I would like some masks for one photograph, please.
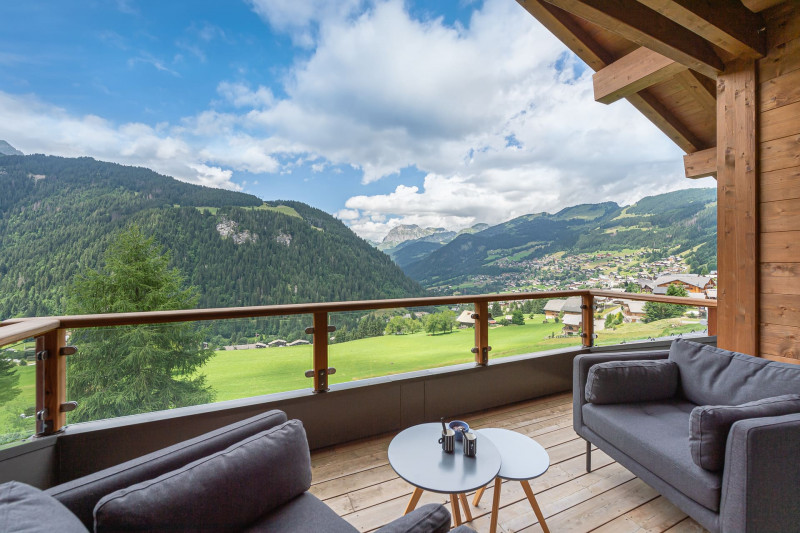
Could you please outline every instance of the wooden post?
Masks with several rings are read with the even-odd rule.
[[[62,411],[62,404],[66,404],[66,357],[62,354],[62,350],[66,345],[66,329],[58,329],[46,333],[36,338],[36,399],[37,435],[48,435],[58,431],[66,424],[66,412]]]
[[[489,313],[487,300],[480,302],[475,302],[474,324],[475,346],[473,349],[476,364],[484,366],[488,364],[488,352],[490,348],[488,345],[488,337]]]
[[[591,347],[594,343],[594,296],[590,294],[584,294],[582,297],[582,343],[583,347]]]
[[[717,180],[718,291],[717,345],[722,348],[752,355],[759,354],[759,232],[758,189],[759,161],[758,156],[757,69],[754,60],[741,60],[728,63],[717,79]]]
[[[314,382],[314,392],[325,392],[329,389],[328,376],[328,331],[327,312],[315,312],[313,315],[313,350]]]
[[[717,307],[707,307],[707,333],[709,336],[713,336],[717,335]]]

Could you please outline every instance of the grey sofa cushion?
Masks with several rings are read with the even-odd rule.
[[[263,533],[277,532],[310,533],[326,532],[335,533],[354,533],[358,530],[340,517],[324,503],[310,493],[306,492],[291,500],[276,510],[261,517],[253,524],[242,530],[247,533]]]
[[[140,531],[157,529],[173,531],[237,531],[253,523],[262,516],[307,490],[311,481],[310,456],[304,428],[299,420],[292,420],[246,439],[226,449],[158,477],[109,494],[100,500],[94,510],[96,532],[113,531]]]
[[[689,430],[689,415],[695,404],[681,400],[676,399],[664,401],[606,405],[586,404],[582,408],[584,421],[594,432],[680,492],[712,511],[718,512],[720,503],[721,474],[702,469],[692,460],[688,444]]]
[[[416,509],[412,512],[394,520],[394,521],[377,530],[376,533],[448,533],[450,530],[451,520],[451,516],[445,507],[439,504],[428,504]],[[464,531],[473,531],[469,529]]]
[[[81,521],[57,500],[38,489],[23,483],[12,481],[0,485],[0,532],[45,533],[61,532],[66,533],[89,533]]]
[[[649,401],[668,399],[674,397],[678,387],[678,377],[679,373],[677,364],[667,360],[636,360],[632,361],[614,361],[597,364],[591,367],[588,373],[585,391],[585,398],[587,402],[598,404],[606,404]]]
[[[721,470],[724,466],[726,445],[728,434],[733,423],[742,420],[800,413],[800,394],[792,394],[758,400],[735,406],[699,406],[693,409],[690,416],[690,449],[693,461],[704,469],[714,471]]]
[[[776,362],[679,339],[674,341],[670,349],[669,359],[679,365],[681,393],[688,400],[698,405],[737,405],[773,396],[800,393],[800,365]]]
[[[87,528],[93,528],[93,510],[98,501],[107,494],[143,481],[152,479],[184,466],[193,461],[220,451],[246,438],[285,422],[287,418],[284,412],[277,410],[271,410],[234,423],[126,462],[51,488],[45,492],[56,498],[78,517]]]

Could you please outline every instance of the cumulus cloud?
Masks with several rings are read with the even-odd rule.
[[[247,0],[256,13],[275,30],[288,33],[296,45],[308,48],[313,47],[319,25],[332,19],[338,19],[347,17],[356,12],[362,4],[362,0],[338,0],[334,1],[326,0]]]

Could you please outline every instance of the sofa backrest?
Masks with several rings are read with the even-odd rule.
[[[800,365],[781,363],[679,339],[672,342],[668,358],[678,364],[680,375],[680,389],[683,396],[688,400],[698,405],[735,405],[775,396],[800,393]]]
[[[93,530],[93,510],[97,502],[107,494],[143,481],[149,480],[182,467],[198,459],[218,452],[246,438],[288,421],[286,414],[278,410],[272,410],[218,429],[118,465],[72,481],[50,488],[46,492],[61,502],[80,519],[89,530]]]

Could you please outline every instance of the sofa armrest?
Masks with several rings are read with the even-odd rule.
[[[584,425],[582,419],[582,406],[586,403],[584,394],[588,373],[591,366],[600,363],[614,361],[641,360],[650,360],[667,359],[670,350],[656,350],[654,351],[620,352],[585,354],[577,356],[573,361],[573,425],[576,432],[583,437],[581,429]]]
[[[721,531],[768,532],[796,531],[798,516],[800,512],[800,494],[797,490],[800,480],[800,464],[797,460],[797,451],[800,447],[800,414],[742,420],[732,425],[728,438],[722,484],[721,505]]]
[[[442,504],[427,504],[397,519],[377,530],[377,533],[446,533],[450,531],[451,520],[451,516],[448,510]]]

